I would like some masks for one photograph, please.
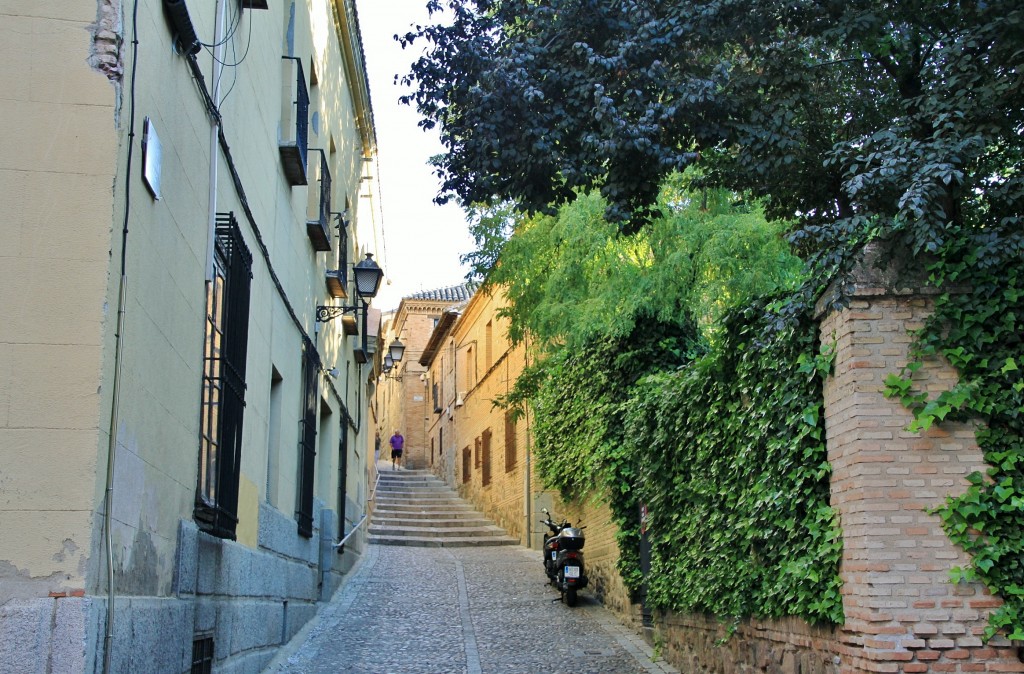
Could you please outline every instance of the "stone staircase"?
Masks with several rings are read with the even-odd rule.
[[[439,478],[425,470],[397,470],[382,469],[374,500],[374,506],[369,533],[370,544],[430,547],[455,547],[517,545],[520,541],[507,535],[505,531],[473,509]]]

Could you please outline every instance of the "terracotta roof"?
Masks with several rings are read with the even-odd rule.
[[[407,296],[403,299],[429,300],[433,301],[454,302],[468,301],[476,290],[476,284],[464,283],[460,285],[437,289],[417,292]]]

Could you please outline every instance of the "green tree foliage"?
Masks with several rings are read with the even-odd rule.
[[[632,236],[623,236],[604,219],[606,201],[597,195],[584,195],[560,210],[559,216],[541,216],[522,220],[511,237],[500,245],[500,263],[487,270],[487,282],[502,285],[509,299],[510,337],[517,342],[528,332],[541,347],[578,347],[596,338],[619,339],[632,332],[640,312],[667,323],[676,323],[681,315],[697,322],[711,341],[726,309],[739,306],[764,292],[795,287],[802,281],[802,262],[790,253],[783,237],[785,223],[768,223],[758,206],[735,205],[733,195],[721,190],[689,191],[691,177],[676,174],[664,183],[656,217],[647,229]],[[482,216],[501,220],[507,233],[513,230],[510,211],[497,209]],[[495,227],[484,226],[477,239],[480,252],[495,242],[485,238]]]
[[[538,335],[545,355],[523,374],[506,404],[533,406],[536,469],[546,484],[567,498],[606,497],[619,528],[620,572],[629,586],[639,588],[638,507],[641,502],[651,505],[655,572],[650,598],[658,607],[716,612],[723,616],[798,615],[819,623],[842,620],[837,571],[841,543],[828,500],[828,473],[820,414],[821,398],[814,325],[808,320],[764,337],[766,321],[775,320],[758,298],[765,293],[793,289],[800,281],[801,262],[786,252],[779,223],[766,223],[759,209],[736,205],[733,195],[719,191],[691,192],[686,178],[678,177],[663,188],[660,214],[644,232],[625,238],[603,219],[604,200],[588,195],[563,208],[558,217],[539,217],[521,223],[504,248],[490,281],[501,283],[512,302],[510,316],[520,334]]]
[[[447,151],[436,160],[445,199],[454,195],[467,204],[507,200],[532,213],[574,199],[577,189],[601,188],[611,215],[629,232],[644,222],[664,176],[696,161],[707,167],[708,182],[764,198],[769,218],[797,218],[800,245],[833,268],[857,243],[883,232],[899,235],[914,250],[936,251],[955,229],[1018,226],[1024,187],[1021,172],[1024,83],[1024,9],[1014,0],[888,2],[880,0],[766,2],[762,0],[550,0],[429,0],[430,10],[442,13],[444,23],[419,27],[401,38],[405,44],[426,42],[427,49],[406,79],[417,88],[406,100],[417,105],[427,126],[438,126]]]

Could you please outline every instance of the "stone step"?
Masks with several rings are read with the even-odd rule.
[[[420,491],[412,490],[378,490],[375,494],[375,499],[383,498],[388,499],[447,499],[460,500],[459,496],[450,490],[446,490],[428,491],[424,490]]]
[[[430,547],[457,547],[515,545],[520,541],[507,535],[504,530],[485,517],[460,497],[456,491],[428,471],[391,470],[383,469],[374,494],[374,508],[369,534],[370,544]]]
[[[396,470],[385,469],[380,470],[379,475],[381,481],[418,481],[422,480],[435,481],[441,481],[438,477],[429,471],[400,469]]]
[[[453,491],[450,486],[439,480],[427,481],[412,481],[390,480],[383,480],[377,484],[378,491],[385,490],[434,490]]]
[[[432,480],[418,480],[414,481],[396,480],[382,480],[377,483],[377,490],[432,490],[436,489],[443,490],[452,491],[451,487],[436,478]]]
[[[389,510],[411,512],[443,512],[447,510],[454,511],[461,511],[472,509],[472,506],[461,500],[424,502],[412,503],[402,500],[403,501],[387,500],[379,501],[374,500],[375,510]]]
[[[376,535],[370,533],[369,538],[369,544],[423,547],[461,547],[517,545],[519,540],[506,536],[484,536],[452,537],[448,538]]]
[[[382,534],[385,529],[398,534],[404,533],[414,536],[421,534],[427,535],[431,532],[438,532],[442,535],[453,534],[459,534],[467,536],[479,534],[505,534],[504,530],[492,521],[481,518],[479,519],[457,519],[452,521],[429,519],[415,520],[393,519],[386,519],[374,522],[370,527],[370,533]]]
[[[491,523],[481,525],[448,527],[433,522],[427,525],[400,525],[389,522],[387,523],[374,523],[369,530],[371,534],[398,536],[427,537],[454,537],[477,536],[499,536],[505,533],[503,529]]]
[[[439,478],[425,478],[413,478],[409,479],[395,478],[381,478],[377,484],[379,488],[415,488],[436,487],[451,488]]]
[[[487,520],[477,511],[473,510],[468,506],[464,506],[459,510],[433,510],[429,511],[419,510],[401,510],[382,508],[374,509],[374,519],[382,521],[396,519],[408,520],[457,521]]]
[[[422,499],[417,497],[396,498],[375,496],[374,503],[378,506],[391,506],[430,507],[454,505],[463,501],[456,497],[448,497],[435,499],[427,498]]]

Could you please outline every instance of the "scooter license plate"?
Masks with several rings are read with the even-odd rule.
[[[557,555],[557,551],[552,550],[550,554],[551,554],[551,559],[554,560],[556,559]]]
[[[568,565],[564,567],[564,577],[567,578],[578,579],[580,576],[580,567]]]

